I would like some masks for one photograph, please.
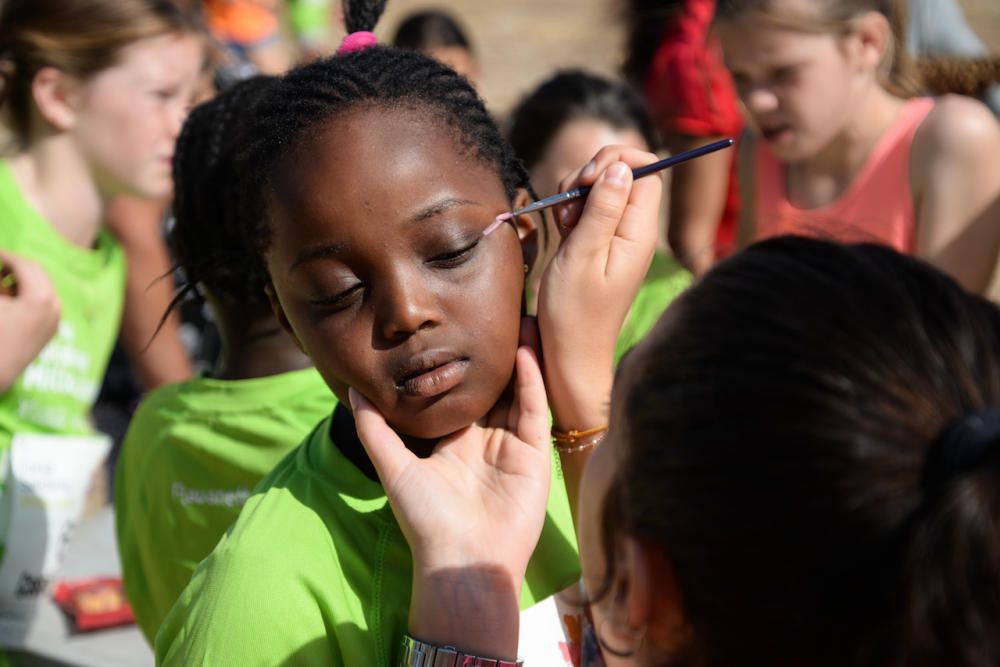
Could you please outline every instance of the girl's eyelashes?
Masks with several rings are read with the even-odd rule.
[[[329,314],[345,310],[350,307],[363,296],[365,285],[359,282],[331,296],[320,296],[308,299],[308,305],[325,314]],[[426,264],[434,268],[445,269],[456,268],[464,264],[472,258],[482,238],[481,233],[472,241],[455,250],[441,253],[426,260]]]
[[[438,268],[454,268],[463,264],[471,258],[479,244],[483,236],[478,235],[474,241],[456,250],[437,255],[428,260],[428,264]]]
[[[333,312],[345,309],[350,306],[361,293],[363,286],[360,282],[334,295],[315,298],[309,300],[310,305],[328,312]]]

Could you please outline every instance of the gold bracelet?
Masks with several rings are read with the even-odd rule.
[[[582,430],[571,430],[564,432],[553,428],[551,431],[552,438],[557,442],[564,442],[570,444],[574,444],[580,439],[599,434],[607,431],[609,425],[605,424],[600,426]]]
[[[571,430],[567,432],[561,432],[553,429],[552,433],[555,450],[562,455],[571,454],[587,450],[595,447],[601,443],[607,434],[608,426],[603,426],[582,430]]]

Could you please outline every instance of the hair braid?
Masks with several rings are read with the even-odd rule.
[[[348,33],[360,31],[372,31],[383,13],[387,0],[342,0],[345,25]]]
[[[173,162],[173,176],[175,187],[173,206],[174,222],[169,234],[170,249],[183,278],[181,288],[171,304],[171,310],[189,293],[202,288],[221,300],[239,304],[244,307],[266,309],[268,304],[264,291],[266,272],[244,229],[246,224],[235,204],[239,199],[234,157],[245,139],[250,119],[263,94],[277,83],[277,78],[260,76],[242,82],[191,112],[178,139]]]
[[[240,191],[246,195],[242,207],[243,218],[254,223],[246,226],[246,231],[260,252],[265,253],[270,243],[270,228],[267,215],[272,181],[281,160],[298,147],[315,126],[359,106],[388,109],[411,108],[429,112],[452,132],[459,150],[496,171],[511,202],[520,187],[531,191],[527,172],[503,137],[480,97],[466,80],[444,65],[419,53],[379,46],[306,64],[291,71],[266,96],[257,113],[241,163],[244,177]]]

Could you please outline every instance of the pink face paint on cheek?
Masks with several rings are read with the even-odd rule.
[[[488,236],[501,226],[504,223],[512,219],[514,214],[507,212],[497,216],[493,223],[492,223],[484,230],[483,235],[484,237]]]

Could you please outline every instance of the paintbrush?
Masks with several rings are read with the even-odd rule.
[[[576,199],[587,196],[593,186],[582,186],[568,191],[538,200],[522,208],[499,215],[491,225],[484,230],[483,235],[487,236],[505,222],[513,218],[521,215],[535,212]],[[650,164],[632,170],[634,180],[660,171],[695,158],[730,147],[735,142],[730,137],[690,150],[674,155]]]

